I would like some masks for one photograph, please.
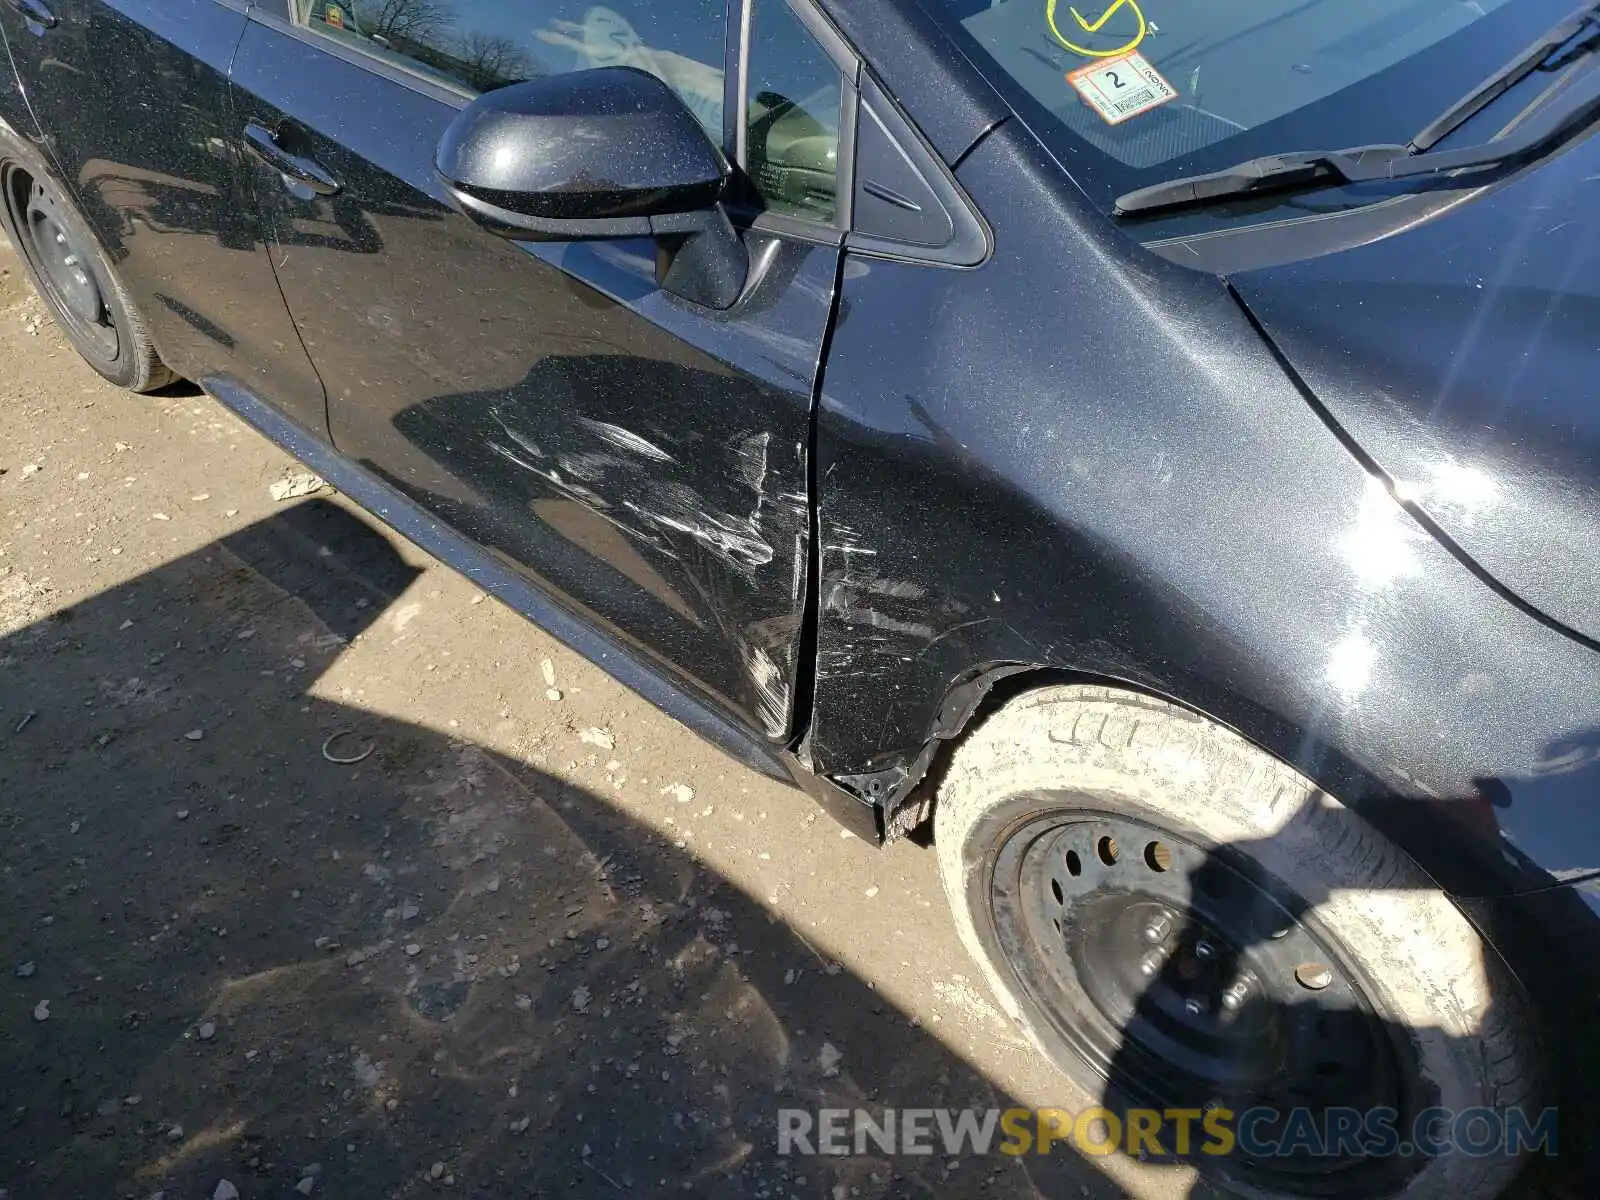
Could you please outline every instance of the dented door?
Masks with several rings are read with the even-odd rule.
[[[265,167],[254,176],[282,289],[328,391],[332,434],[339,450],[374,470],[587,617],[616,633],[750,727],[776,740],[790,731],[808,563],[807,453],[810,406],[836,275],[838,248],[750,232],[756,283],[736,309],[719,314],[668,296],[656,287],[656,246],[651,240],[516,245],[482,231],[450,208],[432,170],[436,142],[464,100],[429,81],[328,49],[257,10],[232,73],[239,119],[270,126],[338,180],[338,195],[303,198]]]

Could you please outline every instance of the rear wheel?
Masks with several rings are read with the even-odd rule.
[[[1417,1118],[1428,1110],[1525,1107],[1534,1101],[1532,1038],[1521,999],[1503,967],[1458,910],[1401,851],[1298,774],[1208,721],[1151,698],[1099,688],[1064,687],[1030,694],[987,720],[955,752],[934,814],[940,867],[961,934],[1005,1008],[1041,1049],[1108,1108],[1271,1110],[1230,1155],[1193,1157],[1220,1181],[1247,1195],[1477,1200],[1498,1196],[1518,1167],[1515,1155],[1424,1154],[1410,1145]],[[1393,1112],[1397,1147],[1386,1149],[1368,1126],[1335,1144],[1345,1112]],[[1309,1146],[1297,1131],[1308,1122],[1319,1133]]]
[[[71,203],[48,178],[0,156],[0,218],[18,250],[37,291],[72,344],[91,367],[115,385],[136,392],[149,392],[172,383],[176,377],[158,358],[144,324],[96,239]]]

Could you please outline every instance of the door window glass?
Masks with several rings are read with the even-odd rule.
[[[614,65],[632,66],[655,74],[677,92],[719,146],[723,140],[724,51],[726,35],[726,0],[613,0],[602,6],[582,0],[289,0],[294,23],[459,90],[478,93],[541,76]]]
[[[832,223],[837,213],[838,159],[843,83],[840,71],[784,0],[754,0],[749,48],[749,96],[746,127],[748,172],[762,205],[772,212]]]

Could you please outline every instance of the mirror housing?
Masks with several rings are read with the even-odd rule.
[[[718,203],[729,176],[729,165],[679,98],[658,78],[633,67],[605,67],[543,77],[486,93],[461,111],[444,133],[436,153],[436,170],[453,195],[473,209],[500,208],[525,236],[559,239],[649,235],[649,218],[702,211]]]
[[[518,240],[580,240],[652,236],[676,243],[662,279],[663,286],[718,309],[730,306],[742,290],[749,267],[744,247],[719,204],[731,172],[727,161],[677,95],[656,76],[631,67],[604,67],[543,77],[486,93],[462,110],[444,133],[436,152],[435,169],[457,207],[489,231]]]

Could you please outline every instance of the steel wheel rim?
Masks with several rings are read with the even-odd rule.
[[[25,204],[13,206],[14,221],[21,235],[22,249],[33,266],[55,316],[63,322],[79,341],[109,362],[115,362],[120,350],[120,336],[93,265],[93,259],[79,243],[61,217],[56,197],[35,180],[30,182]]]
[[[1254,1107],[1395,1109],[1402,1129],[1419,1107],[1413,1053],[1400,1030],[1380,1017],[1373,984],[1320,925],[1308,906],[1237,853],[1209,851],[1188,836],[1112,813],[1056,809],[1020,818],[998,841],[989,878],[989,912],[1000,956],[1039,1019],[1109,1083],[1108,1098],[1157,1109],[1225,1107],[1239,1113]],[[1240,1154],[1222,1166],[1234,1175],[1318,1193],[1380,1187],[1379,1178],[1411,1173],[1421,1164],[1414,1157],[1308,1156],[1254,1160]],[[1270,1139],[1283,1123],[1267,1119],[1255,1131]]]

